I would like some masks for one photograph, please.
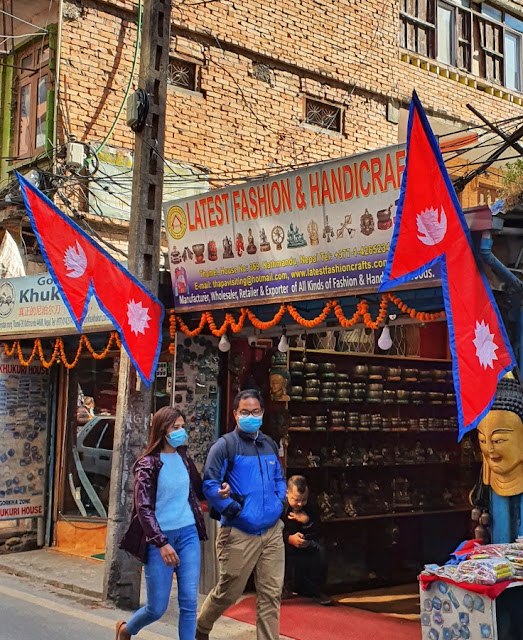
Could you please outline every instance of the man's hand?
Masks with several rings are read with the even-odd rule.
[[[309,544],[309,543],[304,537],[302,533],[295,533],[297,534],[290,535],[288,539],[289,543],[297,548],[306,548]]]
[[[291,520],[295,520],[301,523],[302,524],[306,524],[308,523],[310,519],[308,515],[304,512],[298,512],[290,511],[287,517]]]
[[[171,566],[175,568],[180,565],[180,561],[178,555],[170,544],[166,544],[160,548],[160,551],[162,558],[167,566]]]
[[[221,486],[222,488],[218,490],[218,494],[222,499],[226,499],[230,497],[231,489],[230,485],[226,482],[223,482]]]

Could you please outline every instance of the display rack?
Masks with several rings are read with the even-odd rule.
[[[358,354],[321,350],[290,349],[287,358],[290,380],[287,387],[290,423],[286,453],[287,476],[298,474],[306,476],[320,513],[321,529],[327,545],[333,548],[329,564],[334,566],[335,582],[352,582],[350,566],[351,549],[342,554],[343,546],[356,544],[365,557],[366,567],[358,572],[357,581],[364,582],[365,574],[375,580],[380,574],[375,565],[381,563],[381,552],[368,548],[380,543],[396,557],[397,570],[391,570],[388,560],[386,574],[396,573],[397,582],[415,576],[425,560],[434,559],[437,549],[425,554],[431,536],[423,533],[425,517],[438,516],[443,526],[453,517],[452,533],[457,543],[466,536],[468,523],[468,494],[477,478],[479,453],[472,439],[467,436],[462,444],[457,443],[457,413],[450,361],[442,360]],[[402,566],[399,550],[410,549],[408,566]],[[345,564],[348,568],[345,577],[340,568]]]

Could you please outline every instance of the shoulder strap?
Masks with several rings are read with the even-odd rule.
[[[277,458],[279,459],[279,449],[277,444],[273,439],[266,435],[265,436],[267,440],[271,446]]]
[[[226,442],[226,449],[228,462],[224,477],[225,481],[233,470],[234,464],[235,455],[236,453],[235,448],[234,432],[229,432],[221,436]]]

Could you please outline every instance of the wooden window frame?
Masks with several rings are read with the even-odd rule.
[[[50,67],[49,62],[51,53],[48,40],[44,42],[40,40],[20,50],[16,55],[16,71],[13,82],[13,89],[16,105],[14,112],[13,135],[13,155],[18,161],[30,159],[44,152],[48,147],[45,135],[47,131],[49,114],[47,107],[47,97],[52,88]],[[44,78],[47,83],[47,87],[44,114],[44,139],[43,144],[37,145],[38,93],[39,84]],[[29,143],[26,148],[21,149],[21,112],[22,106],[21,101],[22,93],[28,86],[30,91],[29,102],[28,129]],[[30,65],[25,69],[21,68],[24,60],[31,55]],[[42,61],[38,60],[45,49],[48,53],[47,58]]]
[[[438,61],[437,40],[437,12],[441,5],[452,8],[454,12],[453,20],[455,27],[451,36],[452,60],[450,65],[506,88],[505,49],[506,34],[510,34],[518,39],[518,86],[507,90],[523,92],[523,33],[505,23],[507,14],[523,21],[523,16],[513,14],[496,5],[495,0],[491,3],[471,0],[468,7],[463,6],[458,0],[401,0],[400,9],[400,46],[417,54]],[[481,11],[483,5],[489,5],[501,13],[501,20],[496,19]],[[479,69],[473,71],[473,59],[476,55],[479,61]]]

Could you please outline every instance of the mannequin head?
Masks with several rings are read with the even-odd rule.
[[[484,483],[491,486],[495,493],[501,496],[509,496],[523,493],[523,393],[519,384],[512,378],[504,378],[499,383],[495,401],[491,410],[478,425],[478,436],[480,447],[483,457],[483,479]]]

